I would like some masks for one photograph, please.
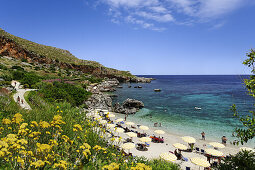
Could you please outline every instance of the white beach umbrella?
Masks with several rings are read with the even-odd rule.
[[[162,130],[155,130],[154,132],[160,135],[164,134],[166,133]]]
[[[131,125],[129,126],[136,124],[132,122],[127,122],[124,124],[129,125]]]
[[[110,118],[114,118],[116,116],[113,114],[109,114],[108,117]]]
[[[137,134],[133,132],[129,132],[125,134],[128,135],[130,137],[137,137]]]
[[[192,163],[193,163],[199,166],[204,167],[210,167],[210,163],[206,160],[202,158],[198,157],[194,157],[190,159]]]
[[[122,128],[117,128],[114,130],[118,133],[123,133],[124,131],[124,129]]]
[[[143,130],[148,130],[150,128],[147,126],[140,126],[139,128]]]
[[[135,148],[135,144],[133,143],[126,143],[121,146],[124,150],[125,149],[128,150],[130,153],[130,149],[131,149]]]
[[[120,118],[115,121],[117,122],[121,122],[125,119]]]
[[[115,124],[107,124],[108,129],[109,128],[112,128],[116,126]]]
[[[107,121],[105,120],[100,120],[100,123],[103,124],[107,124]]]
[[[226,147],[222,144],[217,142],[210,142],[209,145],[211,145],[216,148],[223,148]]]
[[[188,136],[183,136],[185,137],[181,137],[183,141],[187,142],[188,143],[195,143],[196,141],[196,139],[192,137]]]
[[[254,153],[254,149],[247,147],[240,147],[240,150],[249,151],[253,151]]]
[[[173,144],[174,147],[181,150],[187,150],[189,148],[187,146],[180,143],[177,143]]]
[[[174,154],[168,153],[167,152],[165,153],[160,154],[160,158],[164,159],[164,160],[173,162],[177,160],[177,158]]]
[[[223,153],[217,150],[213,149],[205,149],[205,152],[210,155],[214,156],[219,157],[223,156]]]
[[[148,137],[143,137],[139,139],[141,142],[151,142],[152,139]]]

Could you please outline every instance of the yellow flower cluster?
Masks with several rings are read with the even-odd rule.
[[[152,170],[152,168],[151,167],[146,165],[142,163],[137,163],[136,167],[131,167],[131,170]]]
[[[106,165],[101,168],[104,170],[119,170],[119,164],[115,163],[111,163],[110,165]]]
[[[73,130],[74,132],[78,131],[82,131],[82,129],[81,125],[77,124],[75,124]]]

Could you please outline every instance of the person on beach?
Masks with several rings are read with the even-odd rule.
[[[201,134],[202,136],[202,140],[205,140],[205,134],[204,130]]]
[[[20,97],[18,95],[17,100],[18,104],[20,101]]]
[[[222,139],[222,144],[226,145],[227,140],[226,136],[223,136]]]
[[[21,101],[22,105],[24,102],[22,98]]]

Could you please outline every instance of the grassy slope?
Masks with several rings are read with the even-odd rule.
[[[23,48],[31,52],[33,52],[39,55],[44,56],[48,58],[58,60],[61,62],[79,65],[87,65],[95,67],[102,67],[111,71],[118,71],[115,69],[105,67],[99,63],[94,61],[84,60],[79,59],[77,58],[68,51],[54,47],[38,44],[34,42],[18,37],[8,33],[0,28],[0,36],[3,36],[7,38],[11,39],[17,44]],[[127,71],[121,71],[117,73],[115,73],[126,77],[132,77],[134,76]]]

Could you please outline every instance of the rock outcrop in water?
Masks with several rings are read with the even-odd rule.
[[[129,99],[129,98],[125,100],[122,104],[118,103],[116,103],[113,107],[113,111],[118,113],[129,114],[135,114],[140,109],[144,107],[144,103],[141,101],[133,99]]]

